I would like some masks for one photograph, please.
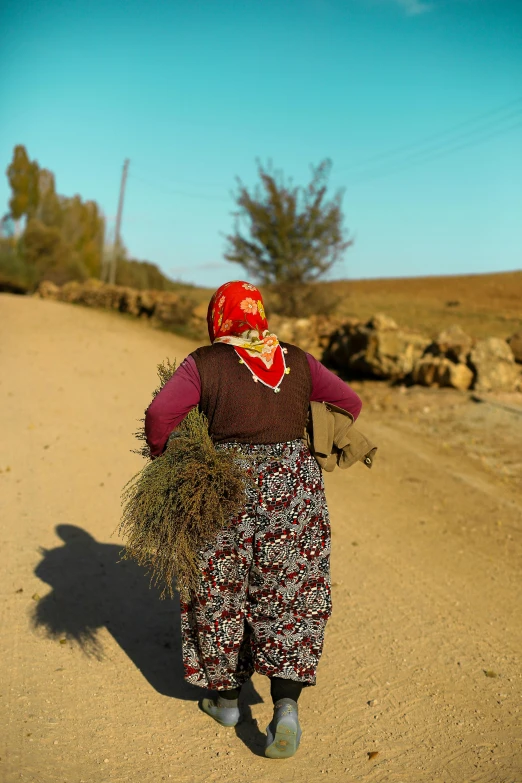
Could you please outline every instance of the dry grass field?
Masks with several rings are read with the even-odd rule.
[[[364,280],[347,280],[320,284],[332,290],[332,294],[342,297],[338,307],[339,314],[367,319],[377,312],[383,312],[394,318],[400,325],[434,336],[441,330],[452,324],[458,324],[473,337],[479,338],[490,336],[506,338],[522,326],[522,271],[495,274]]]

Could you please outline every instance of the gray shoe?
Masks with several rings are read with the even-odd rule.
[[[238,705],[238,700],[226,700],[221,697],[217,697],[217,699],[204,698],[200,700],[199,705],[200,709],[215,720],[221,725],[225,727],[233,727],[238,723],[240,716]]]
[[[269,758],[279,759],[288,758],[294,755],[299,746],[302,733],[298,718],[298,708],[297,704],[294,700],[287,698],[283,698],[274,704],[274,714],[273,719],[267,728],[267,739],[265,751],[265,756]]]

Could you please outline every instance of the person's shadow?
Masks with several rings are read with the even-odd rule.
[[[149,585],[149,579],[143,569],[132,560],[121,560],[121,546],[97,542],[89,533],[76,526],[63,524],[56,527],[56,532],[65,544],[50,550],[41,549],[42,559],[35,571],[37,577],[51,586],[52,591],[37,602],[32,620],[35,628],[43,628],[47,636],[58,639],[66,638],[78,644],[86,654],[103,661],[103,647],[98,637],[98,629],[105,627],[147,680],[159,693],[173,698],[197,701],[206,691],[188,683],[183,679],[179,599],[160,601],[159,591]],[[256,754],[262,755],[264,737],[252,716],[251,705],[261,703],[262,699],[250,680],[242,689],[240,700],[242,718],[236,729],[237,736]]]

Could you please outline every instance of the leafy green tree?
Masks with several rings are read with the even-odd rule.
[[[37,280],[50,280],[59,285],[71,280],[85,280],[89,276],[88,271],[79,256],[71,253],[71,249],[64,240],[59,228],[47,226],[35,218],[28,221],[21,243],[23,256],[28,266],[33,269]]]
[[[286,185],[281,174],[268,172],[258,163],[258,171],[261,181],[251,194],[238,178],[236,201],[239,208],[235,214],[235,232],[226,237],[228,245],[225,254],[227,260],[239,264],[258,282],[273,287],[279,298],[278,310],[289,315],[303,314],[303,305],[313,294],[310,284],[324,276],[342,256],[343,252],[353,243],[343,235],[341,204],[343,193],[340,189],[330,201],[325,200],[332,162],[327,159],[312,169],[312,180],[306,188]],[[241,224],[246,224],[248,235],[241,233]]]
[[[11,237],[0,236],[0,291],[5,291],[13,293],[24,293],[34,285],[36,275],[34,270],[25,261],[19,252],[16,241]]]
[[[57,193],[54,174],[48,169],[40,168],[36,161],[31,161],[24,146],[18,145],[14,148],[12,161],[6,172],[11,187],[10,212],[0,220],[0,234],[5,238],[0,247],[0,287],[22,290],[29,290],[45,279],[60,284],[69,281],[101,276],[104,254],[105,220],[96,201],[83,201],[79,194],[68,198]],[[154,264],[128,259],[125,249],[122,245],[119,250],[121,261],[118,265],[118,283],[142,289],[172,290],[176,287]],[[25,229],[20,239],[16,236],[7,242],[12,225],[16,224],[25,217]]]
[[[139,261],[127,258],[125,253],[120,251],[120,256],[118,262],[116,276],[116,284],[119,285],[145,290],[169,291],[176,290],[177,286],[163,274],[155,264],[147,261]]]
[[[85,266],[92,277],[99,277],[101,269],[105,223],[96,203],[92,201],[83,202],[80,196],[76,195],[71,198],[61,198],[60,202],[61,208],[61,217],[60,228],[65,242],[69,245],[72,255]]]
[[[24,145],[17,145],[14,149],[12,161],[7,170],[7,175],[12,192],[9,204],[10,213],[16,222],[23,217],[32,218],[36,213],[39,195],[38,184],[39,167],[36,161],[30,161]]]
[[[47,226],[61,227],[61,208],[60,199],[56,192],[54,174],[47,169],[40,169],[38,179],[38,190],[39,194],[38,203],[36,214],[37,219]]]
[[[90,275],[96,278],[100,273],[105,227],[105,222],[95,201],[84,201],[77,195],[69,198],[56,194],[54,174],[47,169],[41,169],[36,161],[31,161],[24,146],[18,144],[13,151],[13,159],[7,171],[12,194],[9,204],[10,213],[15,222],[25,217],[27,221],[22,241],[22,250],[29,265],[45,276],[52,274],[52,279],[62,278],[69,274],[75,279]],[[58,271],[60,264],[63,268],[63,273]]]

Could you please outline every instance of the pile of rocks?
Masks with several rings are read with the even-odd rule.
[[[522,381],[520,365],[516,363],[514,354],[508,342],[498,338],[491,337],[476,342],[470,353],[468,361],[475,374],[473,388],[479,391],[514,391],[522,389]]]
[[[492,337],[476,341],[464,332],[460,326],[454,326],[440,333],[434,341],[420,334],[402,329],[391,319],[383,315],[376,315],[367,323],[345,323],[333,333],[323,356],[323,361],[348,375],[361,377],[411,381],[424,386],[450,387],[463,390],[472,388],[480,392],[495,391],[515,391],[522,387],[521,367],[517,362],[522,362],[522,333],[515,334],[507,341]]]
[[[323,355],[323,362],[348,375],[359,377],[399,380],[410,376],[417,362],[422,356],[430,342],[428,338],[416,332],[399,328],[394,320],[383,314],[377,314],[366,323],[353,319],[345,322],[332,333]]]
[[[468,363],[468,359],[473,343],[473,339],[463,331],[460,326],[454,326],[440,333],[436,339],[427,346],[421,357],[416,363],[412,372],[412,379],[415,383],[426,386],[434,386],[451,387],[464,390],[470,388],[473,382],[474,374]]]
[[[513,353],[516,362],[522,363],[522,331],[519,331],[510,337],[507,341]]]
[[[326,316],[312,316],[304,318],[289,318],[274,314],[269,317],[269,327],[278,337],[282,341],[297,345],[317,358],[321,359],[330,341],[332,333],[344,323],[343,319]]]
[[[439,334],[436,340],[430,344],[413,370],[412,376],[413,382],[428,386],[434,385],[451,387],[464,390],[472,387],[479,392],[498,391],[514,391],[519,388],[521,377],[520,368],[516,363],[514,353],[507,341],[492,337],[475,341],[458,326],[453,326]]]

